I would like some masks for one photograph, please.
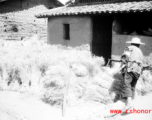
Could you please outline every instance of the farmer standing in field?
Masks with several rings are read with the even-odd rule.
[[[137,81],[139,78],[141,74],[142,70],[143,53],[142,52],[139,47],[141,46],[139,45],[144,45],[138,37],[133,37],[131,41],[125,42],[127,43],[131,43],[131,45],[127,47],[122,55],[123,64],[126,64],[126,68],[124,72],[122,73],[124,78],[124,79],[121,91],[121,95],[123,98],[127,98],[127,102],[125,108],[124,107],[123,112],[127,110],[128,109],[129,109],[133,106],[132,101],[132,100],[134,97],[135,92],[135,88]]]

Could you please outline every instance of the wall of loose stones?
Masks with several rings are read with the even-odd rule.
[[[47,32],[47,20],[42,18],[43,19],[39,19],[35,17],[35,14],[46,10],[49,8],[52,8],[56,6],[50,1],[52,0],[8,0],[8,1],[0,3],[0,39],[5,40],[22,40],[27,39],[32,36],[32,35],[37,34],[43,39],[46,40]]]

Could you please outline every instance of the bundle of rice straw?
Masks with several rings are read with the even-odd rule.
[[[114,79],[110,87],[109,92],[112,93],[119,94],[121,90],[121,87],[123,83],[123,77],[121,73],[119,72],[118,72],[113,75]]]

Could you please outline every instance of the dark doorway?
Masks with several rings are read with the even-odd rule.
[[[152,18],[148,16],[152,16],[152,12],[143,12],[141,13],[136,13],[132,14],[134,13],[123,14],[119,14],[115,16],[113,27],[114,32],[116,32],[117,34],[128,35],[136,35],[134,34],[138,35],[147,36],[151,37],[152,35]]]
[[[105,59],[105,63],[106,63],[109,61],[107,60],[111,58],[112,46],[112,28],[113,16],[93,16],[92,18],[93,26],[93,30],[92,45],[92,53],[97,56],[101,56]]]

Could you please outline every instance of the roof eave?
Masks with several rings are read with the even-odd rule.
[[[123,3],[117,4],[119,3],[113,4],[109,4],[103,5],[105,4],[99,5],[83,6],[68,7],[68,6],[61,7],[57,9],[53,9],[46,12],[41,13],[36,15],[37,18],[45,18],[57,16],[65,16],[74,15],[72,16],[79,15],[84,15],[101,14],[122,13],[128,13],[143,12],[147,12],[152,11],[152,1],[150,2],[146,1],[148,2],[137,2]],[[129,4],[129,8],[128,6]]]
[[[47,18],[52,17],[65,16],[72,16],[85,15],[90,15],[103,14],[101,15],[106,14],[120,14],[124,13],[122,14],[127,13],[139,13],[148,12],[152,11],[152,10],[137,10],[133,11],[135,10],[132,10],[128,11],[110,11],[102,12],[104,11],[100,12],[93,12],[85,13],[71,14],[57,15],[37,15],[34,17],[41,18]]]

